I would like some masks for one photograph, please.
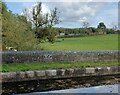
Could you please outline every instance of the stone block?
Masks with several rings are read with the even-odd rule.
[[[45,70],[41,70],[39,71],[35,71],[36,77],[45,77]]]
[[[94,74],[95,72],[95,68],[86,68],[86,74]]]
[[[118,72],[120,72],[120,66],[118,66]]]
[[[57,76],[64,76],[65,74],[65,69],[58,69],[57,72]]]
[[[6,73],[2,73],[2,81],[8,81],[6,82],[12,81],[16,81],[16,72],[10,72]]]
[[[84,74],[85,74],[86,71],[85,68],[77,68],[75,69],[74,70],[74,75],[76,76],[80,76]]]
[[[2,78],[6,79],[7,78],[11,79],[12,78],[16,78],[16,72],[9,72],[7,73],[2,73]]]
[[[96,67],[95,69],[95,73],[98,74],[104,73],[103,72],[103,71],[102,67]]]
[[[115,66],[111,67],[111,73],[117,73],[119,70],[118,66]]]
[[[2,73],[0,71],[0,81],[2,81]]]
[[[110,71],[109,67],[102,67],[103,73],[104,74],[108,74]]]
[[[34,78],[35,76],[34,71],[26,71],[25,74],[26,72],[26,77],[29,78]]]
[[[16,75],[17,75],[16,78],[19,79],[25,79],[26,77],[26,76],[25,72],[17,72]]]
[[[112,73],[111,70],[111,68],[109,67],[96,67],[95,70],[96,74],[101,74],[102,75]]]
[[[110,69],[110,67],[106,67],[108,72],[110,72],[111,67]]]
[[[57,71],[55,70],[48,70],[44,71],[46,72],[46,77],[49,76],[56,76],[57,75]]]
[[[66,69],[65,72],[65,76],[72,76],[74,72],[74,69]]]
[[[2,79],[6,79],[9,78],[9,73],[1,73]]]

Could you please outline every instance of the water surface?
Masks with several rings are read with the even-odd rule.
[[[110,93],[119,93],[119,90],[120,84],[116,84],[114,85],[109,85],[97,86],[93,87],[81,88],[75,88],[77,89],[70,88],[72,89],[58,90],[50,91],[42,92],[38,92],[23,94],[16,94],[19,95],[43,95],[41,94],[49,95],[53,93],[61,94],[64,93],[72,93],[69,95],[77,93],[82,93],[80,94],[85,93],[107,93],[105,94]],[[112,94],[115,95],[117,94]]]

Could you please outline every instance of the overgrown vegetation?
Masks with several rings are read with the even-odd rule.
[[[31,25],[33,25],[29,22],[28,22],[26,17],[14,14],[10,11],[8,11],[6,6],[5,3],[2,3],[3,10],[2,11],[2,42],[3,50],[6,50],[6,47],[14,47],[18,50],[27,50],[38,49],[34,46],[36,46],[38,42],[36,38],[34,33],[31,30]]]
[[[30,20],[28,20],[28,17],[23,15],[13,14],[12,11],[8,10],[6,5],[3,1],[2,4],[2,12],[0,16],[2,16],[2,48],[3,51],[6,50],[7,47],[13,47],[17,49],[18,51],[23,50],[36,50],[41,49],[40,44],[38,48],[38,46],[43,40],[46,41],[46,40],[52,43],[54,42],[55,37],[55,33],[52,29],[52,25],[53,26],[58,23],[57,12],[57,8],[53,9],[50,14],[43,15],[41,9],[42,11],[42,6],[41,8],[42,3],[41,2],[36,5],[33,9],[33,18]],[[35,26],[36,27],[32,28],[32,27],[34,23]],[[37,12],[34,11],[36,10]],[[35,32],[34,29],[35,28]]]
[[[86,67],[90,67],[105,66],[116,66],[120,65],[117,60],[112,60],[114,61],[105,61],[91,62],[64,62],[60,63],[56,62],[52,63],[21,63],[17,64],[19,63],[14,64],[16,63],[12,64],[4,64],[0,65],[1,67],[2,65],[2,72],[18,71],[24,71],[35,70],[39,70],[52,69],[67,68],[75,68]]]

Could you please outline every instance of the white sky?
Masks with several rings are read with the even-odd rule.
[[[97,27],[97,26],[99,22],[103,22],[105,23],[107,27],[113,27],[113,25],[118,25],[118,0],[86,0],[86,3],[85,0],[52,0],[41,0],[43,3],[42,8],[44,13],[48,12],[49,11],[55,7],[57,7],[59,12],[60,12],[59,17],[60,17],[61,23],[55,26],[58,27],[64,27],[77,28],[82,27],[82,22],[85,21],[89,22],[90,24],[90,26]],[[18,14],[22,13],[22,10],[26,7],[29,9],[27,10],[31,10],[32,6],[36,3],[32,1],[34,0],[18,0],[20,1],[12,0],[7,0],[7,4],[8,8],[9,9],[15,13],[19,13]],[[65,2],[62,2],[63,1]]]

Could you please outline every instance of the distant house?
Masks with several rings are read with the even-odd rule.
[[[65,33],[61,33],[56,36],[59,37],[65,36]]]
[[[64,33],[60,33],[59,36],[64,36],[66,34]]]

